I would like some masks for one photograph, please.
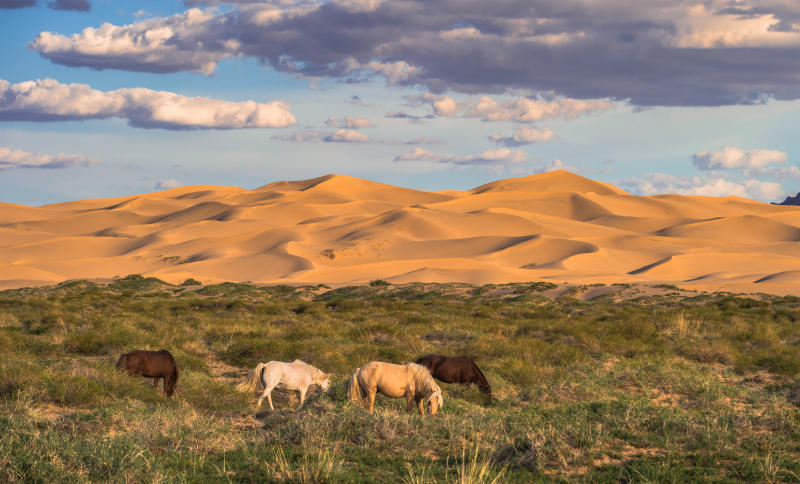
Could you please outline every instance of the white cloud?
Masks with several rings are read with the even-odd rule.
[[[703,170],[749,168],[760,168],[773,163],[784,163],[788,160],[786,152],[771,150],[746,150],[736,147],[732,147],[728,146],[716,151],[704,151],[693,154],[693,163],[696,168]]]
[[[614,108],[615,104],[607,100],[583,100],[559,97],[550,99],[521,97],[513,100],[500,101],[488,96],[483,96],[477,99],[470,99],[460,102],[448,96],[429,93],[417,96],[406,96],[409,106],[417,106],[423,104],[430,105],[435,115],[449,117],[479,118],[483,121],[510,121],[522,123],[530,123],[547,118],[560,117],[567,119],[573,119],[581,115],[601,110],[608,110]]]
[[[784,191],[779,183],[767,182],[751,179],[739,182],[731,181],[719,176],[710,175],[702,176],[679,176],[661,173],[650,173],[641,177],[622,180],[621,185],[639,195],[652,195],[670,193],[686,195],[712,196],[716,197],[735,196],[765,201],[771,201],[779,199],[784,195]]]
[[[534,173],[541,173],[561,170],[565,170],[576,173],[584,171],[578,167],[573,166],[569,165],[558,159],[556,159],[542,166],[538,167],[534,170]]]
[[[504,137],[501,135],[495,134],[490,136],[489,139],[495,143],[510,147],[530,144],[540,142],[546,142],[555,137],[555,135],[552,130],[548,129],[541,130],[534,128],[523,126],[519,126],[515,128],[511,137]]]
[[[56,155],[30,153],[18,149],[12,150],[6,147],[0,147],[0,171],[19,168],[61,169],[79,165],[88,166],[99,162],[99,160],[84,155],[68,154],[60,153]]]
[[[156,183],[155,188],[159,190],[171,189],[181,186],[181,183],[176,180],[172,179],[163,179],[165,180],[160,180]]]
[[[585,100],[565,98],[548,99],[534,99],[521,97],[516,100],[500,102],[493,98],[487,96],[483,96],[469,107],[464,115],[468,117],[478,117],[485,121],[511,121],[527,123],[558,116],[568,119],[572,119],[578,116],[595,111],[612,109],[614,105],[610,102],[605,100]]]
[[[334,133],[322,139],[326,142],[328,142],[362,143],[367,142],[371,139],[367,135],[354,130],[344,129],[337,129]]]
[[[790,47],[800,45],[800,31],[782,31],[776,28],[781,21],[773,14],[742,14],[743,12],[720,13],[716,8],[709,8],[702,4],[696,4],[685,8],[675,21],[676,29],[672,42],[676,47],[686,48],[779,47]],[[718,1],[718,6],[723,7]]]
[[[63,84],[53,79],[30,81],[12,84],[0,78],[0,120],[49,121],[91,119],[117,117],[126,119],[131,126],[146,128],[181,129],[196,129],[278,128],[296,124],[289,105],[283,102],[258,103],[254,101],[233,102],[201,97],[187,97],[176,93],[139,88],[125,89],[103,92],[82,84]]]
[[[387,62],[371,61],[367,63],[360,63],[351,57],[343,61],[344,73],[350,73],[357,72],[373,74],[376,73],[384,76],[390,85],[406,82],[417,77],[422,73],[422,69],[411,65],[404,61]]]
[[[431,152],[422,148],[416,147],[409,153],[399,155],[394,158],[394,162],[417,161],[441,163],[457,165],[508,165],[523,162],[527,157],[527,153],[517,150],[502,149],[492,150],[487,150],[477,155],[457,156],[443,154]]]
[[[348,129],[357,129],[373,127],[374,126],[369,119],[361,117],[351,116],[346,116],[341,119],[339,119],[332,116],[325,121],[325,126],[330,127],[338,127]]]
[[[430,104],[433,109],[435,115],[449,117],[456,116],[458,111],[465,109],[467,105],[463,103],[457,103],[452,97],[441,95],[437,95],[430,93],[425,93],[421,98],[422,101]]]
[[[30,47],[53,61],[72,66],[88,64],[97,69],[112,68],[153,72],[173,72],[188,70],[209,74],[213,72],[218,61],[225,58],[237,56],[240,43],[234,39],[211,42],[196,36],[197,30],[211,28],[216,16],[214,9],[201,10],[194,8],[170,17],[145,19],[129,25],[120,26],[104,23],[99,28],[87,27],[81,32],[69,36],[43,31],[31,42]],[[179,37],[182,42],[174,42]]]

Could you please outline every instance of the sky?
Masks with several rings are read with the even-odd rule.
[[[0,202],[35,205],[90,198],[118,197],[188,185],[225,185],[251,189],[279,180],[305,179],[335,173],[424,190],[468,189],[498,179],[564,169],[644,195],[665,193],[742,197],[774,203],[800,191],[800,3],[795,0],[439,0],[137,0],[0,0]]]

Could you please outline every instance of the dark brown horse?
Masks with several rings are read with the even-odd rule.
[[[154,378],[153,385],[153,389],[157,388],[159,378],[164,380],[164,391],[166,396],[171,397],[174,393],[179,374],[179,369],[173,356],[166,350],[162,350],[156,351],[135,350],[122,355],[116,363],[116,369],[127,371],[131,376],[140,375],[149,378]]]
[[[481,371],[471,358],[463,356],[455,357],[449,357],[441,355],[432,354],[421,357],[415,362],[428,368],[434,378],[446,383],[476,384],[481,392],[485,393],[491,402],[492,396],[491,387]]]

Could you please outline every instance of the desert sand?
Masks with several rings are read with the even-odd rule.
[[[230,281],[276,284],[360,284],[379,278],[391,282],[463,282],[479,284],[545,280],[578,284],[611,283],[672,284],[689,289],[800,295],[800,207],[770,205],[748,199],[669,195],[635,196],[617,188],[561,170],[528,177],[496,181],[468,191],[423,192],[345,176],[329,175],[309,180],[274,183],[252,190],[233,187],[191,186],[122,198],[86,200],[35,207],[0,203],[0,288],[50,284],[77,278],[109,278],[137,273],[177,283],[191,277],[206,283]]]

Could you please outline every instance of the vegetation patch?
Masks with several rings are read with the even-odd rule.
[[[103,284],[74,280],[50,287],[0,290],[0,480],[11,482],[112,481],[275,482],[465,482],[644,481],[790,482],[800,480],[800,379],[800,297],[690,293],[670,286],[647,295],[637,286],[617,285],[612,296],[583,301],[581,294],[593,288],[537,283],[472,286],[464,284],[372,284],[332,289],[325,286],[264,286],[228,283],[186,289],[195,282],[178,286],[134,274]],[[477,389],[442,383],[444,406],[435,417],[406,412],[404,401],[378,398],[374,415],[347,400],[346,384],[354,369],[371,360],[405,363],[428,353],[472,356],[492,385],[495,400],[488,404]],[[259,362],[298,358],[335,375],[327,394],[314,387],[300,409],[295,392],[274,391],[275,412],[255,407],[256,397],[234,389]],[[175,397],[168,400],[147,378],[127,376],[113,367],[119,355],[132,349],[163,349],[173,353],[182,369]]]

